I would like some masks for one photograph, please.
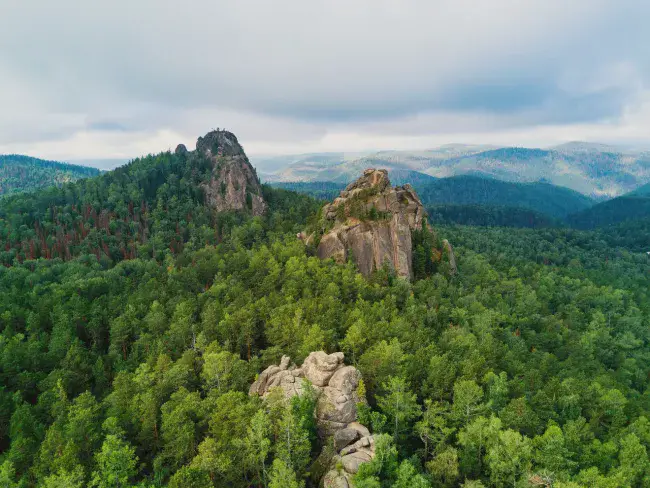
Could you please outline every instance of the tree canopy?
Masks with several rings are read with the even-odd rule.
[[[164,153],[104,175],[36,193],[9,197],[0,204],[0,379],[0,482],[3,486],[276,487],[312,486],[311,469],[321,446],[313,431],[313,400],[254,399],[246,394],[255,375],[287,353],[299,364],[311,350],[342,351],[363,375],[368,404],[358,410],[376,437],[376,458],[358,471],[356,487],[496,486],[649,487],[650,413],[649,259],[646,255],[607,241],[602,233],[556,229],[517,229],[452,226],[435,229],[454,244],[459,267],[457,276],[422,265],[413,284],[396,278],[385,268],[365,280],[352,265],[319,260],[295,235],[313,221],[321,203],[286,190],[263,188],[269,211],[264,217],[215,212],[203,205],[199,183],[209,169],[202,158]],[[425,238],[416,235],[415,244],[424,247]]]

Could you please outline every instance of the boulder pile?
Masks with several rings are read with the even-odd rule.
[[[279,387],[287,398],[303,393],[303,379],[309,380],[316,392],[318,397],[315,413],[319,434],[323,440],[333,441],[336,454],[331,458],[327,472],[321,481],[324,488],[348,488],[352,477],[358,470],[360,465],[374,458],[374,438],[366,427],[357,422],[357,404],[366,400],[359,397],[358,388],[362,374],[354,367],[344,365],[344,354],[340,352],[328,354],[322,351],[311,352],[300,367],[293,364],[288,356],[283,356],[279,365],[272,365],[262,372],[250,388],[249,394],[264,398],[273,390]]]

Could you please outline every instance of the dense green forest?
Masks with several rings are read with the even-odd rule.
[[[585,229],[590,229],[602,227],[628,221],[633,221],[650,217],[650,195],[641,193],[632,193],[603,202],[590,208],[574,214],[569,217],[568,222],[575,227]]]
[[[339,194],[347,185],[342,183],[324,181],[322,182],[279,182],[270,184],[274,188],[280,188],[308,195],[319,200],[328,200],[330,201],[337,197]]]
[[[429,177],[423,180],[411,180],[411,172],[399,172],[389,173],[392,184],[412,183],[424,206],[463,205],[478,205],[492,207],[516,207],[529,210],[546,215],[548,219],[563,219],[572,214],[587,209],[595,202],[588,197],[569,189],[545,183],[523,183],[507,182],[479,176],[459,176],[436,179]],[[321,199],[333,199],[345,186],[344,184],[328,182],[273,183],[273,186],[300,192]],[[398,181],[394,178],[393,173],[399,176]],[[495,216],[496,221],[501,221],[499,217]],[[457,223],[465,223],[462,219]]]
[[[572,190],[544,183],[513,183],[475,176],[460,176],[433,180],[425,184],[413,184],[420,198],[429,211],[431,223],[529,228],[556,227],[570,227],[578,229],[594,229],[605,228],[613,225],[617,227],[613,234],[625,238],[626,243],[638,251],[650,246],[650,202],[648,184],[628,194],[597,204],[591,199]],[[333,200],[346,185],[340,183],[326,182],[291,182],[287,183],[273,183],[274,187],[295,191],[323,200]]]
[[[81,178],[86,178],[98,175],[100,171],[94,168],[39,159],[27,156],[17,155],[0,155],[0,196],[43,188],[50,186],[60,186],[65,183],[75,181]]]
[[[351,265],[319,260],[295,235],[314,221],[322,202],[286,190],[263,187],[270,211],[263,217],[215,212],[204,205],[200,183],[208,177],[210,161],[198,155],[165,153],[136,160],[125,167],[97,177],[30,194],[11,196],[0,202],[0,378],[0,487],[288,487],[313,486],[310,467],[320,449],[313,430],[313,402],[307,394],[289,403],[248,397],[247,390],[255,375],[287,353],[299,364],[311,350],[345,351],[346,361],[360,368],[368,401],[362,420],[377,435],[376,459],[362,466],[355,481],[357,487],[607,487],[650,487],[650,367],[649,288],[650,258],[636,250],[640,237],[624,226],[595,232],[560,229],[526,229],[437,226],[435,232],[453,242],[460,267],[457,276],[441,271],[411,283],[394,277],[387,268],[365,280]]]
[[[437,180],[425,186],[416,188],[421,199],[425,205],[438,204],[470,204],[493,205],[526,208],[546,215],[552,218],[563,219],[568,215],[587,208],[593,205],[593,201],[588,197],[570,189],[545,183],[516,183],[475,176],[458,176]]]
[[[429,221],[434,224],[454,224],[476,226],[533,228],[556,227],[561,226],[562,222],[546,215],[526,208],[495,205],[479,205],[475,204],[469,205],[445,204],[427,206]]]

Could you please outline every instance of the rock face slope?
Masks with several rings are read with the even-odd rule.
[[[334,201],[323,208],[323,215],[330,230],[323,235],[317,249],[318,256],[322,259],[333,258],[338,262],[344,262],[350,255],[362,274],[366,276],[380,268],[386,263],[394,269],[397,275],[409,279],[413,278],[411,230],[422,229],[425,210],[414,189],[409,184],[399,187],[392,188],[386,170],[367,169],[361,178],[350,184]]]
[[[219,211],[228,211],[232,210],[249,211],[255,216],[262,215],[266,210],[267,206],[263,199],[260,182],[255,171],[234,134],[224,130],[215,130],[198,139],[196,146],[196,152],[210,158],[212,165],[212,172],[210,180],[204,186],[206,197],[206,203]],[[181,145],[177,148],[176,153],[184,153],[185,147]]]
[[[317,393],[318,399],[315,413],[321,438],[333,440],[335,454],[325,463],[328,467],[321,481],[323,488],[348,488],[353,475],[357,473],[360,465],[371,460],[375,456],[374,439],[367,428],[357,422],[357,403],[366,400],[359,397],[357,391],[361,375],[355,367],[344,365],[344,353],[338,352],[329,355],[322,351],[310,353],[301,367],[291,364],[289,356],[283,356],[280,365],[273,365],[264,370],[250,387],[249,394],[265,397],[275,388],[280,388],[288,399],[303,392],[303,379],[309,380]]]

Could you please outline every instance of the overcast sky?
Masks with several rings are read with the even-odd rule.
[[[575,140],[650,146],[650,1],[646,0],[235,0],[114,0],[103,2],[71,0],[0,0],[0,153],[23,153],[52,159],[127,158],[173,148],[181,141],[193,149],[197,137],[216,127],[232,129],[250,155],[317,151],[424,148],[454,142],[539,146]]]

